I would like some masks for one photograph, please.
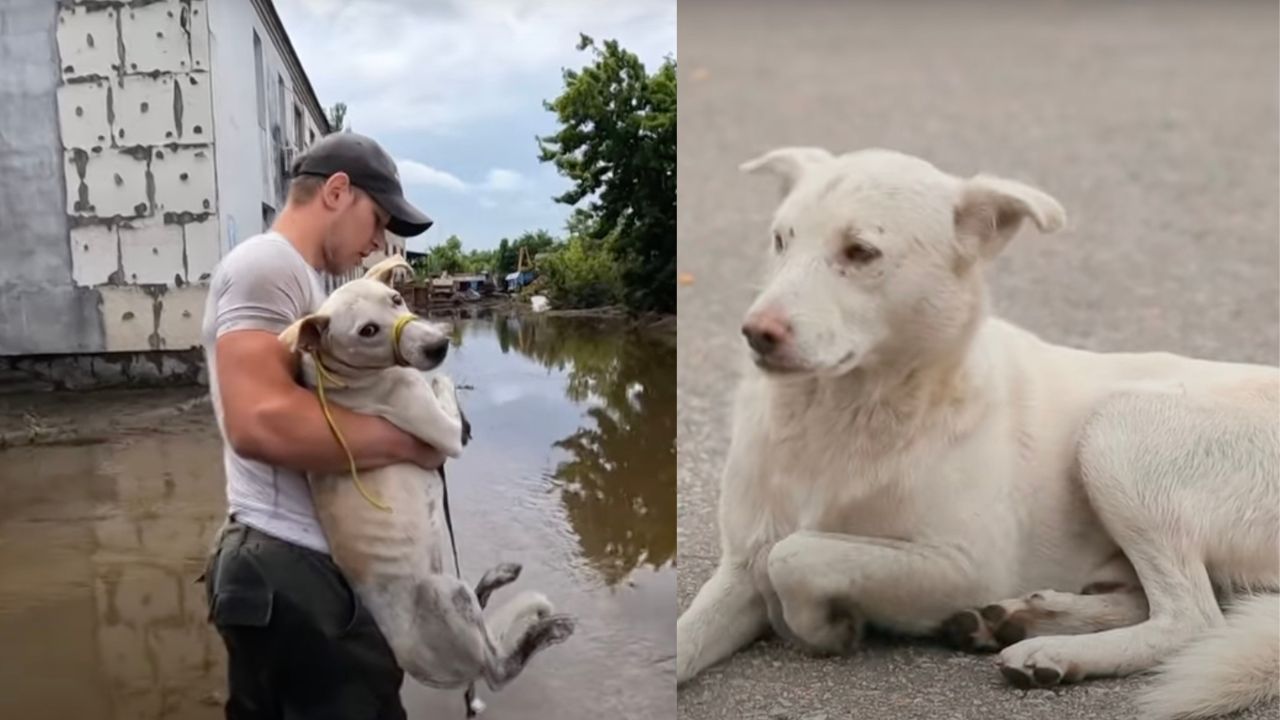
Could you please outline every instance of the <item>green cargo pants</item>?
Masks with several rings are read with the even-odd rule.
[[[210,619],[225,643],[228,656],[228,697],[225,716],[229,720],[403,720],[406,715],[398,694],[404,676],[378,627],[328,556],[272,537],[233,520],[224,530],[206,567],[205,580]]]

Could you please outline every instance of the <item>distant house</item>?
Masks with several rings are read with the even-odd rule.
[[[507,292],[515,292],[531,283],[536,278],[536,273],[532,270],[527,270],[522,272],[514,272],[510,273],[504,278],[506,286]]]
[[[456,291],[473,291],[481,293],[492,288],[493,284],[488,274],[471,274],[471,275],[452,276],[454,287]]]

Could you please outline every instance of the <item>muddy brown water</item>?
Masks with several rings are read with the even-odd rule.
[[[454,347],[447,362],[473,426],[474,440],[463,457],[448,466],[451,498],[463,573],[471,581],[497,562],[521,562],[525,570],[514,587],[495,594],[494,603],[518,588],[539,589],[580,622],[572,639],[535,657],[524,673],[500,693],[479,689],[489,708],[481,718],[653,718],[674,716],[675,572],[675,338],[628,328],[622,321],[585,318],[485,315],[454,317]],[[204,586],[194,583],[225,508],[218,436],[205,410],[195,416],[101,443],[28,447],[0,450],[0,718],[114,720],[222,717],[225,664],[222,644],[205,620]],[[407,680],[402,693],[410,718],[462,718],[462,691],[437,691]]]

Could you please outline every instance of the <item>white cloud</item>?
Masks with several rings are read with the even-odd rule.
[[[423,130],[440,133],[455,132],[469,123],[517,112],[541,111],[540,101],[554,96],[561,86],[561,68],[581,66],[591,61],[589,54],[575,50],[580,31],[599,39],[616,39],[653,68],[676,49],[676,0],[630,0],[618,3],[601,3],[596,0],[471,0],[464,2],[405,0],[278,0],[277,4],[296,48],[324,103],[347,102],[352,125],[360,132]]]
[[[491,169],[487,174],[484,182],[480,184],[468,183],[450,172],[438,169],[417,161],[408,159],[397,159],[396,162],[402,183],[409,185],[427,185],[459,192],[512,192],[525,188],[526,180],[518,171],[502,168]]]
[[[516,171],[500,168],[496,168],[489,171],[485,184],[485,188],[496,191],[511,191],[519,189],[524,185],[524,179],[522,175]]]
[[[467,184],[453,174],[429,166],[413,160],[397,159],[396,162],[401,180],[404,184],[417,185],[429,185],[457,191],[463,191],[467,190]]]

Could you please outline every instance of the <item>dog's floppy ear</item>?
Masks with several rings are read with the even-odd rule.
[[[292,352],[310,352],[319,350],[323,334],[327,331],[329,324],[329,317],[325,315],[311,314],[300,319],[281,332],[278,337],[279,341],[283,344]]]
[[[974,256],[988,259],[997,255],[1017,232],[1025,218],[1030,218],[1042,233],[1052,233],[1064,228],[1066,221],[1065,210],[1056,200],[1044,192],[1020,182],[987,175],[979,175],[963,182],[954,212],[954,219],[957,238]]]
[[[392,285],[397,270],[402,270],[410,275],[414,274],[412,266],[401,255],[392,255],[378,263],[367,271],[363,278],[379,281],[387,285]]]
[[[812,168],[832,160],[833,156],[825,149],[814,147],[785,147],[776,149],[741,164],[739,168],[743,173],[754,174],[764,172],[773,174],[781,180],[781,187],[783,194],[789,193],[801,177]]]

